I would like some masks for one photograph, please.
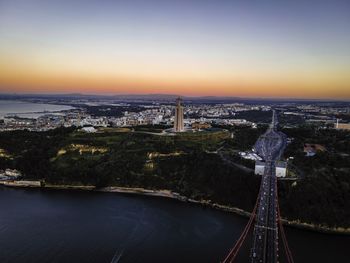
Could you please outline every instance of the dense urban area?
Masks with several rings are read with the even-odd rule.
[[[91,97],[74,95],[62,97],[57,96],[41,97],[7,97],[2,99],[33,103],[61,105],[70,106],[68,110],[49,112],[8,113],[2,116],[0,122],[0,173],[1,183],[8,186],[91,186],[97,189],[112,186],[169,191],[173,194],[205,204],[213,204],[239,208],[246,211],[252,211],[259,189],[261,157],[255,152],[254,145],[258,137],[264,132],[271,121],[272,109],[278,113],[280,130],[287,135],[288,144],[278,170],[280,203],[283,217],[292,222],[305,223],[316,227],[323,227],[341,232],[349,229],[350,205],[350,104],[345,102],[256,100],[205,98],[183,98],[181,111],[184,126],[177,130],[173,128],[176,115],[175,96],[129,96],[117,98]]]

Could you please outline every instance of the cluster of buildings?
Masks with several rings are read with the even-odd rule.
[[[229,126],[239,125],[250,126],[254,128],[257,127],[255,123],[242,119],[234,118],[237,111],[260,110],[269,110],[270,108],[266,106],[247,106],[235,103],[234,104],[202,105],[183,105],[181,98],[177,98],[176,101],[175,106],[170,104],[155,105],[140,112],[125,112],[124,116],[116,118],[109,118],[111,125],[116,127],[125,126],[148,125],[157,125],[159,124],[169,126],[173,125],[174,131],[179,132],[184,131],[191,128],[197,130],[209,128],[213,125],[231,125]]]
[[[248,105],[241,103],[232,103],[230,104],[217,104],[203,105],[193,104],[186,106],[184,112],[186,116],[202,117],[210,119],[223,118],[231,118],[235,116],[239,112],[255,110],[260,111],[267,111],[271,110],[271,106],[261,105]]]
[[[105,104],[108,102],[77,104],[76,108],[60,112],[50,113],[45,113],[38,117],[34,118],[27,118],[14,115],[0,118],[0,131],[25,129],[33,131],[44,131],[61,127],[82,127],[86,126],[99,127],[119,127],[143,125],[155,125],[174,126],[175,131],[182,131],[189,128],[196,129],[204,129],[214,125],[236,126],[240,125],[254,128],[258,125],[251,121],[245,119],[239,116],[245,116],[245,111],[271,111],[271,105],[235,103],[188,103],[184,106],[181,99],[177,99],[175,104],[168,101],[164,102],[142,103],[138,102],[137,106],[139,110],[135,111],[132,104],[120,103],[113,103]],[[333,105],[293,103],[281,103],[275,106],[276,109],[281,111],[287,119],[297,118],[302,120],[306,123],[317,124],[338,129],[350,130],[350,123],[343,116],[350,116],[350,107]],[[105,106],[97,115],[87,109],[95,106]],[[111,108],[120,110],[120,114],[111,114]]]
[[[109,117],[109,121],[112,126],[119,127],[126,126],[149,125],[156,125],[160,124],[169,125],[173,122],[173,106],[171,107],[164,105],[158,105],[151,108],[145,107],[145,110],[140,112],[130,112],[126,111],[122,117]]]
[[[350,114],[350,107],[341,107],[333,106],[328,104],[324,105],[314,104],[309,104],[305,105],[300,105],[295,107],[301,111],[301,112],[310,113],[318,113],[326,115],[339,114]]]
[[[350,108],[348,104],[324,103],[302,104],[300,105],[296,103],[287,103],[283,105],[279,105],[277,109],[281,111],[286,118],[292,120],[295,118],[299,119],[303,123],[308,124],[315,125],[326,128],[335,127],[333,128],[339,129],[350,130]],[[301,123],[296,123],[297,125]]]
[[[73,127],[71,126],[80,127],[88,126],[101,127],[105,127],[109,126],[109,121],[107,117],[95,117],[87,114],[83,111],[79,110],[70,111],[64,112],[57,114],[46,114],[39,116],[36,118],[27,118],[15,116],[9,116],[4,118],[0,123],[0,131],[24,130],[35,131],[45,131],[62,127]]]
[[[0,170],[0,181],[10,180],[14,180],[20,178],[22,176],[21,172],[17,171],[19,170],[11,169],[6,169],[4,170]]]
[[[247,106],[235,103],[233,104],[203,105],[183,105],[182,101],[179,97],[176,101],[175,106],[171,104],[164,104],[145,107],[145,110],[140,112],[124,112],[124,116],[120,117],[109,117],[109,121],[111,125],[116,127],[144,125],[159,125],[174,126],[175,131],[179,132],[188,129],[204,129],[208,128],[212,125],[242,125],[256,127],[255,123],[242,119],[234,118],[237,111],[260,110],[269,110],[269,107],[263,106]]]
[[[188,129],[200,130],[208,128],[212,125],[231,125],[229,126],[239,125],[250,126],[256,128],[256,124],[245,119],[235,118],[237,112],[252,110],[261,110],[265,111],[271,108],[268,106],[254,106],[237,103],[229,104],[215,104],[211,105],[201,104],[182,105],[182,100],[178,98],[175,106],[169,103],[148,105],[140,105],[143,110],[137,112],[129,111],[124,111],[121,116],[114,116],[110,114],[96,116],[87,112],[86,108],[82,107],[60,112],[43,114],[35,118],[28,118],[15,115],[7,116],[0,120],[0,131],[22,130],[39,131],[45,131],[61,127],[106,127],[110,126],[115,127],[121,127],[143,125],[157,125],[174,126],[174,131],[179,132]]]

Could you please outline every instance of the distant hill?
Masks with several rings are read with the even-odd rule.
[[[344,102],[349,103],[345,101],[309,99],[283,98],[247,98],[241,97],[219,96],[182,96],[178,94],[126,94],[106,95],[84,94],[79,93],[57,94],[15,94],[0,94],[0,99],[13,99],[36,100],[87,100],[91,101],[96,100],[115,101],[144,102],[173,102],[177,97],[181,97],[185,102],[198,103],[231,103],[235,102],[246,103],[254,103],[258,104],[262,103],[266,104],[267,103],[273,104],[275,103],[286,102],[309,103]]]

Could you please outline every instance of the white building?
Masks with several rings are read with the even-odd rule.
[[[88,126],[90,127],[83,127],[81,130],[87,133],[95,133],[97,130],[93,127],[92,127]]]
[[[239,152],[239,154],[242,158],[256,161],[260,161],[263,159],[255,153],[247,152]]]
[[[256,161],[255,166],[255,174],[260,175],[264,175],[265,169],[265,162],[261,161]]]
[[[5,171],[5,175],[7,176],[16,178],[21,176],[21,172],[17,170],[13,169],[6,169]]]
[[[284,162],[281,161],[276,163],[276,177],[286,177],[287,171],[287,164],[288,163]]]
[[[280,178],[282,177],[286,177],[287,173],[287,163],[285,162],[280,161],[276,163],[276,168],[275,173],[276,171],[276,177]],[[265,169],[265,162],[261,161],[256,161],[255,166],[255,174],[262,175],[264,175]]]

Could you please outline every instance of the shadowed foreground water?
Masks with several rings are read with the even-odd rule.
[[[204,209],[198,206],[167,199],[109,193],[103,193],[15,189],[0,187],[0,262],[119,262],[123,263],[150,262],[156,263],[173,262],[219,262],[240,234],[248,219],[234,215],[210,209]],[[347,250],[350,244],[350,237],[320,234],[288,228],[286,233],[296,262],[348,262]],[[248,262],[249,244],[246,244],[237,262]]]

